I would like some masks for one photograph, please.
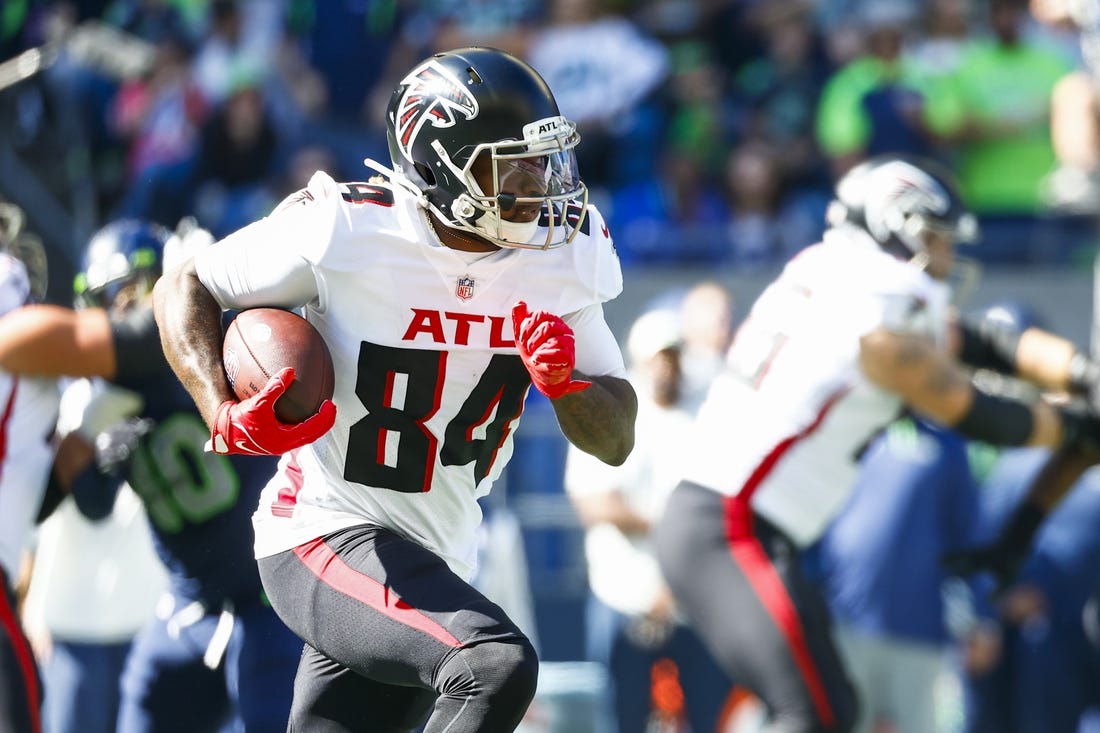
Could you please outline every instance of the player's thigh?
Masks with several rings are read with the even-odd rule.
[[[217,616],[207,616],[192,625],[170,632],[165,621],[157,619],[146,625],[135,639],[123,673],[118,733],[175,733],[199,733],[216,730],[228,711],[228,699],[223,670],[208,668],[203,661],[203,655],[217,622]]]
[[[225,659],[227,684],[248,733],[283,733],[286,728],[295,676],[303,646],[301,639],[288,629],[270,606],[257,603],[245,609],[240,609],[235,620],[234,631]]]
[[[428,718],[437,696],[434,691],[420,687],[406,687],[387,684],[369,679],[330,659],[306,644],[295,682],[290,724],[287,730],[293,733],[349,733],[368,730],[374,733],[402,733],[415,729]]]
[[[0,730],[32,730],[40,724],[40,713],[42,685],[29,643],[20,628],[12,596],[7,590],[4,575],[0,571]]]
[[[655,537],[660,564],[679,606],[716,660],[736,683],[746,686],[766,701],[779,718],[836,720],[845,731],[855,710],[855,695],[831,638],[828,618],[820,597],[801,577],[797,569],[797,553],[791,548],[789,561],[770,557],[767,549],[772,543],[752,535],[731,542],[727,536],[723,498],[710,490],[682,483],[671,495]]]
[[[756,659],[783,651],[785,644],[748,579],[732,558],[722,519],[722,497],[708,490],[681,485],[671,495],[656,532],[656,547],[662,570],[679,606],[716,660],[732,678],[744,684],[757,666]]]
[[[387,684],[433,687],[442,660],[464,646],[494,641],[527,643],[525,636],[498,606],[452,572],[442,559],[419,545],[381,528],[362,526],[336,532],[287,552],[261,559],[259,564],[266,591],[279,615],[299,637],[329,658],[365,676]]]

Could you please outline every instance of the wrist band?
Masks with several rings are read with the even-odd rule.
[[[1034,421],[1031,406],[1019,401],[992,395],[975,388],[973,400],[968,411],[954,427],[965,436],[995,445],[1008,446],[1024,445],[1033,433]]]

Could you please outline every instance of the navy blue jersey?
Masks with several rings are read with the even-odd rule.
[[[1019,574],[1018,582],[1038,586],[1051,601],[1048,612],[1069,625],[1080,622],[1081,610],[1100,582],[1100,532],[1096,531],[1100,518],[1100,470],[1093,468],[1083,474],[1063,500],[1047,517],[1034,539],[1031,551]],[[983,510],[987,533],[992,535],[999,530],[1018,505],[1034,478],[1051,454],[1046,448],[1004,450],[983,488]]]
[[[134,456],[130,474],[131,487],[144,500],[158,554],[168,570],[172,592],[186,599],[203,601],[208,607],[219,607],[226,598],[241,604],[260,597],[261,585],[254,557],[252,517],[261,490],[276,469],[275,457],[223,456],[202,449],[210,434],[194,403],[165,360],[150,307],[111,322],[119,367],[114,383],[141,394],[146,401],[142,416],[156,421],[154,429],[144,437]]]

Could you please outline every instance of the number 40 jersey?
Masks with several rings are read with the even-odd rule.
[[[324,337],[335,361],[336,426],[316,442],[285,455],[254,516],[257,557],[271,555],[336,530],[365,523],[386,527],[440,554],[460,576],[469,577],[474,566],[480,509],[475,499],[487,493],[511,455],[513,438],[531,382],[514,344],[511,310],[516,301],[563,316],[576,333],[577,369],[588,375],[625,374],[618,345],[603,319],[602,304],[622,291],[621,270],[609,233],[594,206],[573,243],[549,251],[505,249],[489,253],[460,252],[441,245],[412,192],[388,183],[338,183],[318,172],[307,187],[284,202],[272,215],[241,230],[196,256],[197,275],[224,308],[265,305],[299,308]],[[579,206],[567,209],[566,216],[580,215]]]

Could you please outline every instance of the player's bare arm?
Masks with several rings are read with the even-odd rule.
[[[1063,438],[1062,421],[1056,408],[1041,400],[1029,406],[1014,403],[1008,408],[1031,413],[1028,417],[1019,411],[1022,434],[1018,439],[997,440],[997,435],[970,435],[975,408],[997,398],[982,395],[973,385],[965,368],[949,354],[941,350],[930,337],[880,328],[862,337],[860,345],[860,363],[864,373],[874,383],[899,395],[908,406],[942,424],[958,428],[966,434],[1001,444],[1056,446]]]
[[[568,440],[582,450],[611,465],[621,465],[627,458],[634,446],[634,429],[638,406],[637,397],[632,386],[627,380],[611,376],[589,377],[574,375],[592,382],[590,387],[582,391],[563,395],[552,402],[561,430]]]
[[[79,310],[52,305],[35,304],[16,309],[0,318],[0,369],[13,374],[31,374],[41,376],[103,377],[109,379],[115,376],[117,368],[115,345],[107,312],[99,307]]]
[[[224,374],[221,357],[222,332],[221,321],[222,309],[198,278],[193,261],[188,261],[179,267],[164,274],[154,287],[154,311],[164,352],[169,363],[194,401],[208,426],[212,426],[219,407],[224,401],[236,399]]]

